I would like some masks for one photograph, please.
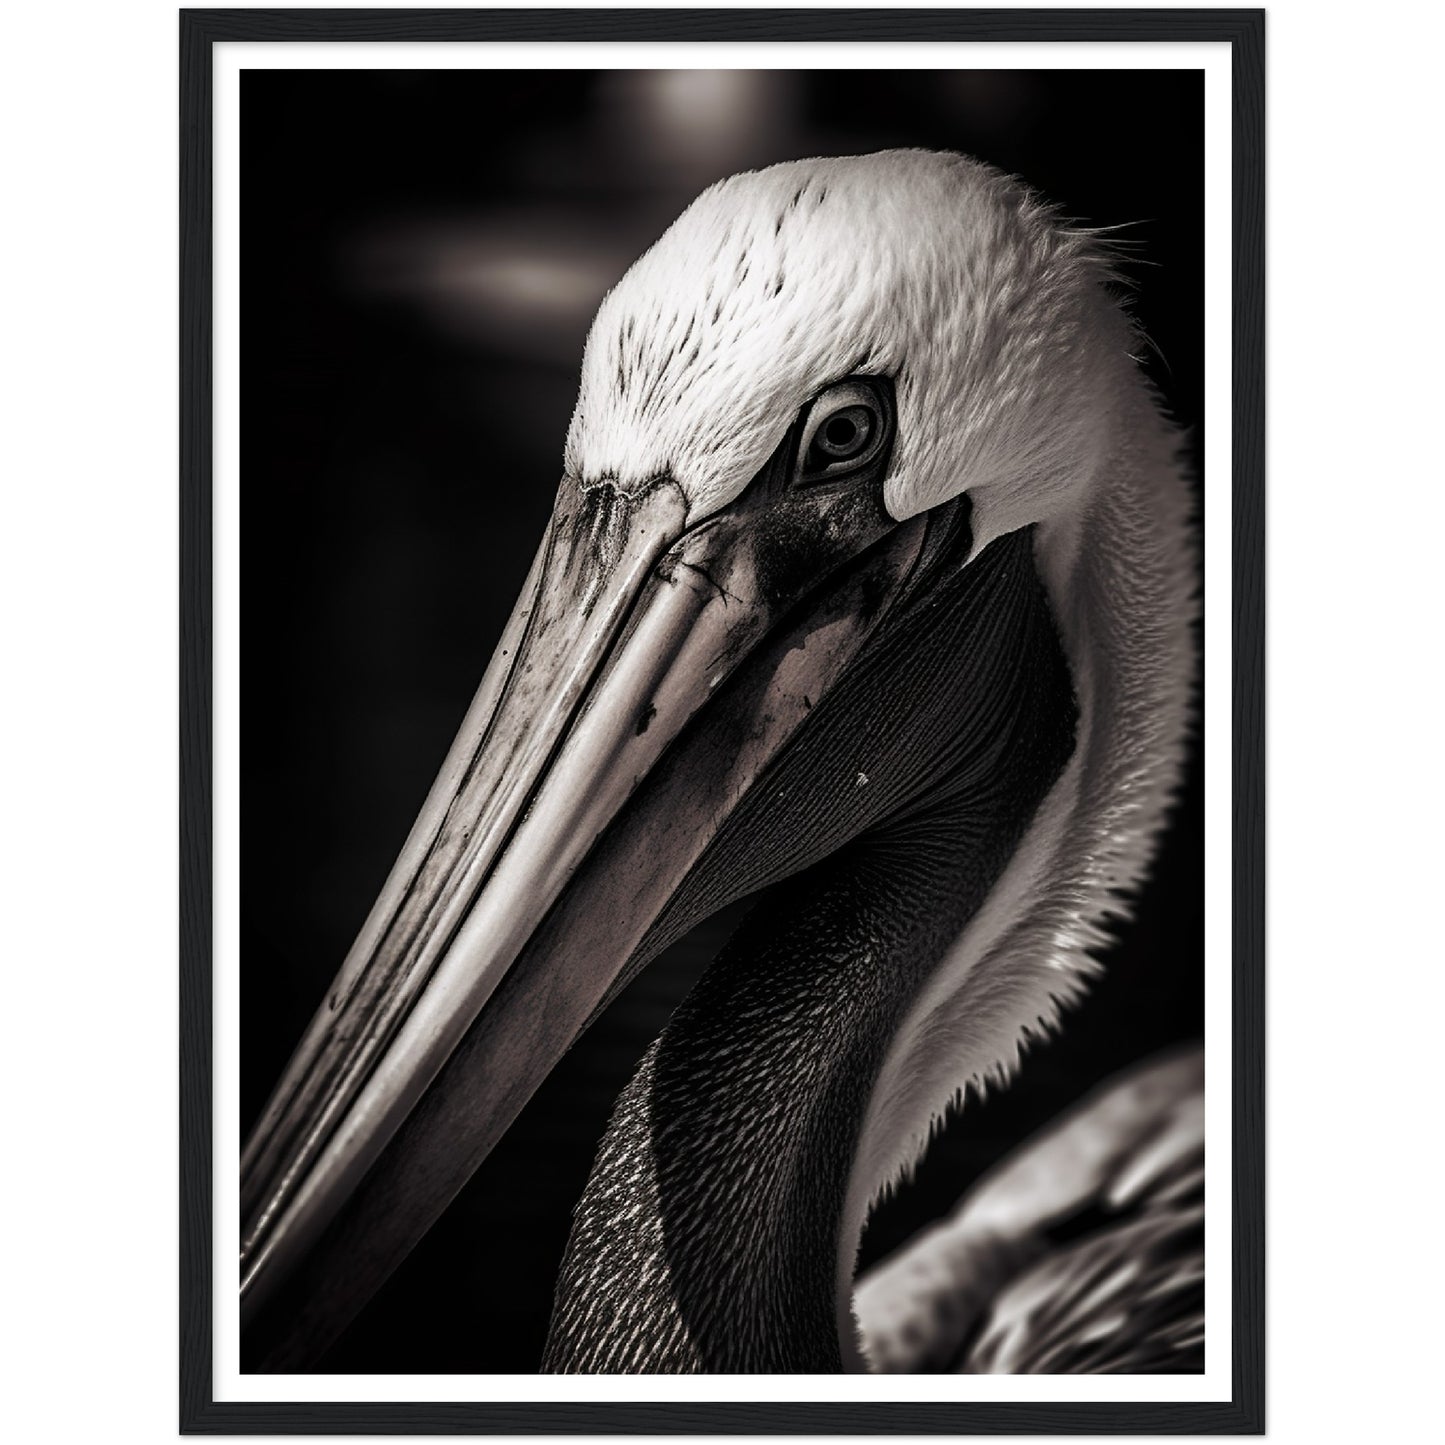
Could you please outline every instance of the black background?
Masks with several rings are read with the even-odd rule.
[[[1197,449],[1202,399],[1202,81],[1198,72],[848,72],[829,73],[247,72],[242,85],[242,1126],[249,1127],[379,888],[483,670],[550,511],[587,323],[603,291],[701,187],[726,173],[779,160],[909,145],[966,151],[1020,176],[1086,224],[1127,226],[1134,309],[1156,348],[1148,367]],[[536,1368],[567,1225],[612,1101],[645,1046],[734,922],[735,913],[709,922],[643,976],[563,1061],[462,1196],[323,1364],[332,1371],[530,1371]],[[1034,1050],[1014,1085],[946,1128],[920,1168],[917,1185],[883,1207],[864,1240],[865,1264],[947,1208],[975,1175],[1095,1080],[1167,1043],[1202,1032],[1202,784],[1196,759],[1151,882],[1091,998],[1066,1019],[1062,1037]]]

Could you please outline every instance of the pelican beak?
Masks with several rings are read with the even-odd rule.
[[[925,529],[920,519],[899,526],[882,510],[878,485],[790,489],[792,436],[733,504],[691,526],[682,489],[667,478],[635,492],[563,481],[548,532],[482,685],[389,879],[249,1140],[242,1159],[242,1307],[248,1330],[267,1317],[264,1369],[298,1368],[316,1358],[444,1209],[561,1056],[613,994],[663,945],[655,926],[733,810],[863,645],[887,598],[916,558]]]

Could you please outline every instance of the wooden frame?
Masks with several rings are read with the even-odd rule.
[[[180,1425],[183,1433],[1262,1433],[1264,1361],[1264,22],[1261,10],[667,11],[183,10],[180,15],[181,448]],[[1225,41],[1233,47],[1233,1399],[1226,1403],[768,1403],[733,1398],[712,1404],[218,1403],[212,1395],[212,45],[219,41],[647,40],[968,41]]]

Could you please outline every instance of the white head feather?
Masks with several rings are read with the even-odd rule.
[[[1021,184],[961,155],[894,150],[866,156],[797,161],[725,179],[702,194],[606,297],[590,331],[566,453],[567,470],[584,481],[611,478],[625,489],[669,473],[689,496],[691,520],[708,515],[741,494],[811,395],[849,374],[888,374],[896,381],[899,430],[884,498],[899,521],[967,490],[977,545],[1048,515],[1092,475],[1105,448],[1117,365],[1128,363],[1130,329],[1104,288],[1109,263],[1089,234],[1064,228]]]

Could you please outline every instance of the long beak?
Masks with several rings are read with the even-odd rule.
[[[482,685],[389,879],[247,1144],[242,1161],[242,1309],[249,1322],[286,1283],[286,1343],[271,1352],[267,1368],[290,1368],[316,1357],[439,1215],[556,1062],[615,991],[657,950],[655,925],[720,827],[866,640],[884,596],[907,574],[925,532],[921,522],[898,526],[858,495],[787,496],[785,447],[736,504],[688,529],[682,492],[668,480],[635,495],[563,482],[548,534]]]

